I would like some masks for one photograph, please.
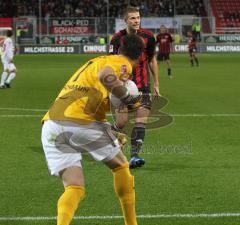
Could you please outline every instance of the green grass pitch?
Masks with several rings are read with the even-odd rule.
[[[173,79],[168,79],[164,64],[159,65],[160,88],[161,92],[169,101],[168,105],[161,110],[174,116],[174,122],[168,126],[158,129],[147,131],[146,139],[143,147],[146,164],[143,168],[134,170],[137,198],[137,214],[146,216],[139,219],[139,225],[233,225],[240,224],[240,216],[220,217],[222,213],[240,213],[240,140],[239,136],[240,124],[240,54],[199,54],[200,68],[191,68],[187,54],[173,54],[172,58],[173,70]],[[94,55],[18,55],[15,61],[18,71],[17,78],[13,81],[11,89],[0,90],[0,166],[1,170],[0,181],[0,225],[53,225],[57,223],[53,220],[19,220],[23,217],[52,217],[56,215],[56,202],[63,189],[60,180],[49,175],[42,150],[40,140],[41,126],[40,121],[41,117],[48,108],[64,84],[75,70]],[[113,190],[112,177],[111,171],[86,156],[83,162],[86,184],[87,196],[78,209],[76,216],[108,216],[121,215],[119,204]],[[123,225],[123,219],[92,219],[85,220],[74,220],[72,225]],[[169,218],[145,218],[147,215],[170,215]],[[197,216],[192,218],[182,217],[185,213]],[[202,212],[208,215],[202,218]],[[18,216],[18,220],[9,220]],[[216,212],[216,217],[209,216]],[[180,213],[180,217],[172,216]]]

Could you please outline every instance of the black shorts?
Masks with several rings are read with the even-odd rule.
[[[189,53],[191,56],[192,53],[196,53],[197,52],[197,48],[193,48],[189,49]]]
[[[151,91],[149,87],[144,87],[146,88],[139,88],[139,91],[143,93],[142,94],[141,106],[150,110],[151,110],[152,100],[151,95]]]
[[[158,61],[165,61],[170,59],[170,53],[158,53],[157,58]]]

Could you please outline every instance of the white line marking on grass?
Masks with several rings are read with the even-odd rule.
[[[137,217],[141,219],[145,219],[164,218],[212,218],[231,217],[240,217],[240,213],[202,213],[198,214],[159,214],[153,215],[149,214],[143,215],[138,215]],[[28,216],[24,217],[0,217],[0,221],[33,221],[56,220],[55,216]],[[106,220],[117,219],[121,219],[124,217],[116,215],[110,216],[101,216],[95,215],[97,216],[78,216],[74,217],[74,219],[79,220]]]
[[[164,115],[163,113],[163,115],[155,114],[150,114],[149,118],[150,117],[163,117],[167,116],[168,118],[168,116],[177,117],[240,117],[240,112],[238,115],[237,113],[233,114],[229,113],[230,114],[225,113],[219,114],[199,114],[193,113],[195,114],[168,114]],[[112,116],[112,114],[107,114],[108,116]]]
[[[14,111],[28,111],[41,112],[45,112],[48,110],[46,109],[39,109],[25,108],[2,108],[1,106],[0,110],[5,110],[12,111],[16,110]]]
[[[6,118],[19,117],[43,117],[43,115],[0,115],[1,118]]]
[[[221,114],[170,114],[171,116],[176,117],[239,117],[240,115],[240,114],[228,114],[225,113]]]
[[[173,114],[169,116],[176,117],[240,117],[240,114]],[[44,114],[40,115],[23,114],[2,114],[4,115],[0,115],[0,117],[20,117],[40,117],[44,116]],[[159,117],[159,115],[150,115],[150,117]],[[112,116],[112,114],[107,114],[107,116]],[[161,115],[161,117],[164,117],[164,115]],[[168,116],[170,115],[165,115]],[[36,109],[35,111],[37,111]],[[39,109],[38,111],[40,111]]]
[[[240,113],[215,113],[211,114],[197,113],[189,113],[185,114],[173,114],[163,115],[155,114],[151,114],[150,117],[157,117],[161,116],[162,117],[166,116],[179,117],[240,117]],[[9,108],[5,107],[1,107],[0,110],[13,111],[24,111],[41,112],[47,112],[47,109],[43,109],[25,108],[12,108],[14,107]],[[27,114],[29,115],[0,115],[0,117],[38,117],[42,115],[31,115]],[[107,116],[112,116],[112,114],[107,114]]]

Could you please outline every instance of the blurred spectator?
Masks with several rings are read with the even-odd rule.
[[[194,14],[199,16],[203,13],[204,9],[203,0],[134,0],[84,0],[80,1],[78,0],[42,0],[42,15],[45,19],[51,17],[107,17],[107,2],[109,2],[109,17],[122,17],[125,8],[129,5],[135,6],[139,7],[143,16],[146,17],[150,16],[155,17],[170,17],[174,16],[174,11],[177,14],[187,14],[191,15]],[[27,15],[32,15],[39,16],[38,0],[10,0],[6,1],[0,1],[0,17],[15,17]],[[239,12],[236,12],[233,17],[239,17]],[[175,3],[175,9],[173,8]]]
[[[201,16],[204,12],[204,8],[203,1],[201,0],[186,0],[184,1],[175,1],[176,3],[176,14],[185,15],[194,15]]]
[[[196,22],[192,24],[192,32],[193,36],[197,41],[201,41],[201,26],[197,20]]]

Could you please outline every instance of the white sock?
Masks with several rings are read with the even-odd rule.
[[[11,74],[9,75],[7,80],[6,81],[7,84],[11,84],[9,83],[15,78],[16,74],[15,72],[11,72],[13,73],[9,73]]]
[[[2,84],[3,86],[7,78],[8,73],[4,71],[2,74],[1,81],[0,85],[2,86]]]

